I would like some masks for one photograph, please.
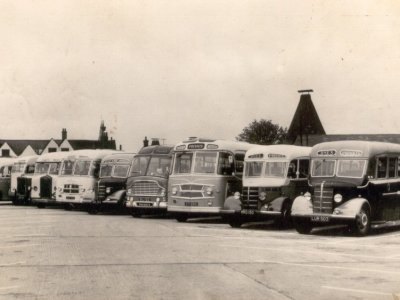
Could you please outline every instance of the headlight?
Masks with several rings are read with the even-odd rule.
[[[85,192],[85,188],[81,188],[81,192]],[[90,189],[87,190],[90,192]]]
[[[213,191],[211,187],[207,187],[206,191],[207,195],[212,195]]]
[[[54,191],[58,190],[57,189],[57,187],[54,187]]]
[[[127,194],[130,195],[132,192],[132,188],[130,188],[127,190]]]
[[[264,191],[259,194],[259,198],[262,202],[263,201],[266,199],[266,191],[265,193]]]
[[[234,195],[234,199],[240,199],[240,195],[241,196],[240,192],[235,192]]]
[[[166,192],[165,188],[161,188],[160,191],[160,196],[163,197],[165,196]]]
[[[37,191],[38,189],[37,185],[36,187],[35,185],[33,188],[34,191]]]
[[[175,187],[173,187],[171,193],[172,191],[172,195],[176,195],[178,191],[179,190]]]
[[[311,194],[308,192],[307,191],[304,195],[304,196],[307,200],[311,200]]]
[[[106,188],[106,193],[110,193],[111,192],[111,188],[109,187]]]
[[[336,203],[340,203],[343,199],[342,195],[341,194],[337,194],[334,196],[334,200]]]

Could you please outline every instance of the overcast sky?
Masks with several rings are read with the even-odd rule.
[[[400,133],[400,1],[297,1],[232,1],[207,0],[125,1],[61,1],[5,1],[0,1],[0,138],[19,139],[61,138],[61,128],[66,127],[70,139],[96,139],[101,119],[105,121],[109,133],[125,150],[138,151],[145,136],[163,138],[171,145],[189,136],[197,136],[233,139],[254,119],[266,118],[285,127],[289,126],[299,100],[298,89],[315,89],[312,98],[327,133]]]

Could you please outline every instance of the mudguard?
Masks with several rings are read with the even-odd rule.
[[[223,210],[232,211],[240,211],[241,209],[241,203],[240,198],[236,200],[234,196],[230,196],[225,200]]]
[[[126,192],[125,190],[119,190],[106,197],[106,198],[104,202],[109,202],[107,201],[113,202],[117,201],[118,202],[125,198]]]
[[[306,199],[304,196],[299,196],[295,198],[292,205],[291,214],[293,216],[300,215],[298,216],[305,215],[309,215],[313,213],[313,208],[311,200]]]
[[[288,199],[287,197],[279,197],[275,199],[269,203],[270,205],[273,209],[273,211],[280,211],[282,210],[282,206],[284,202],[284,201]]]
[[[367,205],[370,210],[371,208],[368,200],[364,198],[354,198],[345,202],[341,205],[337,207],[336,207],[334,211],[340,211],[340,215],[350,216],[355,217],[360,212],[361,208],[365,205]]]

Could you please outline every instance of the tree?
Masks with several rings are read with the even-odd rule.
[[[275,144],[279,144],[283,143],[286,139],[287,135],[287,128],[282,127],[277,124],[273,124],[271,120],[260,119],[259,121],[255,120],[242,130],[242,132],[235,138],[239,141],[243,141],[256,144],[266,145]]]

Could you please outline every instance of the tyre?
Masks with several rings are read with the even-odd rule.
[[[294,226],[297,232],[301,234],[308,234],[310,233],[312,229],[312,225],[309,221],[299,219],[301,220],[294,220]]]
[[[37,208],[41,209],[45,208],[45,204],[43,203],[38,203],[37,206]]]
[[[94,215],[98,214],[99,210],[100,209],[96,206],[98,205],[89,205],[87,208],[88,215],[89,214]]]
[[[279,229],[283,229],[290,228],[293,224],[291,216],[291,206],[289,201],[287,201],[283,203],[281,211],[281,214],[278,219],[275,220],[274,223]]]
[[[363,207],[357,215],[356,218],[355,222],[350,228],[352,233],[358,236],[365,236],[369,233],[371,225],[371,220],[369,208]]]
[[[176,220],[179,222],[186,222],[188,218],[187,216],[183,215],[181,216],[176,216]]]
[[[243,223],[243,222],[239,216],[235,216],[237,217],[232,217],[228,218],[228,224],[233,228],[240,228]]]
[[[64,209],[68,211],[72,210],[72,205],[68,203],[67,203],[65,204],[64,205]]]

